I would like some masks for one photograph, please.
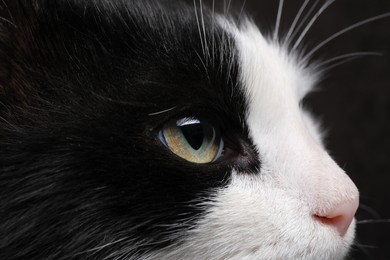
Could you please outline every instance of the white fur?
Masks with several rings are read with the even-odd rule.
[[[312,214],[325,214],[338,205],[356,199],[358,192],[354,184],[327,154],[321,144],[321,138],[317,127],[299,106],[299,101],[314,83],[309,71],[299,67],[294,57],[274,42],[267,41],[253,24],[247,22],[241,29],[229,22],[221,20],[222,25],[234,38],[239,49],[242,84],[249,103],[247,120],[252,138],[260,156],[261,168],[258,175],[233,172],[231,184],[225,189],[219,191],[210,211],[197,224],[196,228],[188,232],[183,243],[149,255],[144,259],[326,259],[341,259],[345,257],[354,237],[354,221],[345,236],[341,237],[333,227],[313,219]]]

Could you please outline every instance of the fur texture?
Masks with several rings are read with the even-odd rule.
[[[248,18],[237,19],[213,12],[203,6],[193,6],[175,1],[98,0],[90,1],[15,0],[2,2],[0,50],[1,70],[0,117],[0,234],[0,259],[329,259],[343,259],[354,238],[354,223],[341,237],[333,226],[318,221],[312,216],[325,216],[340,204],[356,202],[358,195],[356,187],[324,150],[318,128],[309,115],[299,105],[302,98],[315,85],[316,74],[307,64],[299,63],[299,55],[289,53],[284,46],[264,37]],[[180,158],[168,150],[158,138],[159,131],[167,121],[184,117],[201,118],[221,129],[225,147],[222,158],[208,164],[194,164]]]

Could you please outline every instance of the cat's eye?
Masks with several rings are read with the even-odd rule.
[[[163,144],[175,154],[188,161],[195,163],[203,164],[216,161],[222,154],[224,145],[219,129],[215,127],[211,124],[205,121],[202,121],[196,118],[183,118],[179,120],[174,120],[167,122],[159,133],[159,138]]]

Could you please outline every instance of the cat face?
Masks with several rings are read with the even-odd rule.
[[[250,20],[241,16],[237,19],[211,11],[206,7],[166,1],[36,1],[21,1],[3,2],[1,32],[2,88],[0,118],[0,165],[1,233],[5,234],[0,247],[6,259],[18,258],[147,259],[343,259],[354,239],[354,216],[358,203],[358,192],[354,184],[325,151],[318,126],[300,105],[300,101],[315,84],[318,72],[299,59],[300,55],[274,39],[265,37]]]

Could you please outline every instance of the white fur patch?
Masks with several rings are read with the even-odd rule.
[[[221,20],[222,26],[235,38],[239,51],[242,84],[249,104],[249,109],[246,120],[250,130],[250,134],[260,155],[261,169],[257,175],[237,172],[232,173],[232,182],[227,188],[220,190],[208,213],[198,222],[196,228],[188,232],[185,242],[149,255],[146,259],[327,259],[341,259],[345,257],[354,237],[354,222],[350,227],[346,235],[342,238],[333,227],[313,219],[312,214],[323,214],[340,204],[356,199],[358,192],[354,184],[329,156],[321,145],[320,135],[315,125],[299,106],[300,99],[310,88],[314,81],[310,77],[283,48],[265,39],[254,25],[248,22],[240,29],[229,22]]]

